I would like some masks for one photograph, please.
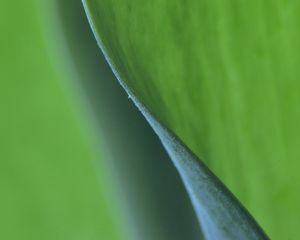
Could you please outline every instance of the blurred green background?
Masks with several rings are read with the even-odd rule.
[[[27,0],[29,1],[0,1],[1,42],[0,51],[0,96],[1,100],[0,131],[0,239],[44,239],[69,239],[76,240],[103,239],[107,240],[114,239],[200,239],[201,235],[193,210],[178,175],[156,137],[114,78],[97,46],[88,24],[80,1]]]

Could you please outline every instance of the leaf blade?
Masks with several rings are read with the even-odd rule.
[[[95,1],[83,1],[86,12],[91,26],[99,45],[118,80],[125,90],[156,132],[171,157],[181,176],[193,202],[197,214],[199,219],[203,225],[205,234],[207,239],[268,239],[264,232],[249,214],[225,187],[196,156],[192,154],[190,150],[176,137],[168,130],[150,113],[148,108],[145,107],[140,98],[136,96],[136,92],[129,85],[129,83],[123,80],[117,67],[119,62],[123,59],[114,58],[114,54],[111,54],[108,44],[103,43],[102,36],[97,25],[99,21],[95,15],[99,15],[93,10],[96,6]],[[224,216],[219,219],[211,216],[212,212],[217,208],[219,217],[225,212]],[[208,222],[204,219],[205,211],[209,212]],[[209,182],[208,187],[204,186],[207,182],[207,178]],[[216,200],[210,207],[211,200]],[[218,202],[219,197],[224,200]],[[205,198],[203,193],[208,195]],[[229,201],[232,204],[226,205]],[[244,224],[239,224],[239,220]],[[210,191],[214,192],[212,195]],[[206,176],[201,178],[200,176]],[[210,223],[206,225],[209,221]]]

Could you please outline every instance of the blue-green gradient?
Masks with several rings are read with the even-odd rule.
[[[65,84],[68,77],[68,71],[63,72],[53,64],[49,52],[46,33],[50,29],[45,29],[44,22],[45,1],[0,1],[0,26],[1,31],[0,58],[0,130],[1,134],[0,143],[0,239],[18,240],[22,239],[27,240],[48,239],[62,240],[71,239],[75,240],[98,239],[125,239],[122,232],[112,190],[103,166],[95,170],[94,164],[95,160],[101,165],[102,148],[95,152],[87,135],[89,129],[84,127],[85,118],[79,117],[83,112],[70,101],[70,95]]]

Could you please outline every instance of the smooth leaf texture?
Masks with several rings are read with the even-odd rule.
[[[210,167],[250,211],[262,226],[273,239],[296,239],[300,237],[297,221],[300,215],[297,205],[300,200],[300,191],[297,185],[300,177],[298,173],[300,152],[298,145],[300,140],[299,83],[299,71],[297,66],[300,62],[299,53],[300,41],[298,12],[300,5],[298,1],[255,1],[191,0],[183,1],[155,0],[146,2],[113,0],[85,0],[88,13],[102,47],[116,73],[132,96],[136,97],[135,101],[143,103],[149,112],[180,139],[201,159]]]

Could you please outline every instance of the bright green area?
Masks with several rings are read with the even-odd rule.
[[[300,48],[300,2],[280,0],[275,1],[201,0],[183,0],[179,1],[165,0],[142,1],[136,0],[127,1],[119,0],[87,0],[96,31],[100,36],[104,47],[118,73],[133,92],[160,121],[170,129],[215,172],[251,212],[272,239],[296,239],[300,237],[300,232],[297,226],[300,215],[300,210],[297,206],[300,201],[299,176],[300,140],[300,84],[299,80]]]
[[[82,110],[70,103],[69,97],[73,94],[63,86],[70,77],[67,72],[62,72],[63,66],[59,69],[49,58],[46,31],[43,17],[50,8],[42,8],[44,2],[36,0],[26,1],[0,1],[0,27],[1,31],[0,58],[0,131],[1,135],[0,144],[0,239],[13,240],[100,240],[126,239],[122,232],[118,210],[114,200],[114,195],[105,167],[99,159],[99,153],[92,148],[92,144],[88,137],[89,128],[82,128],[84,118],[78,117]]]

